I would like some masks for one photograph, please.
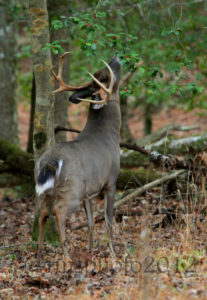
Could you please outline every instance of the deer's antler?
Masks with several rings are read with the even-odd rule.
[[[112,69],[110,67],[104,60],[101,61],[105,64],[109,71],[110,75],[110,83],[108,88],[103,84],[95,77],[89,72],[88,73],[91,77],[100,87],[105,92],[102,100],[98,101],[99,100],[89,100],[80,98],[76,98],[79,99],[77,100],[84,101],[95,104],[106,104],[109,99],[113,89],[114,78]]]
[[[63,79],[62,78],[62,73],[64,60],[65,56],[69,54],[71,52],[66,52],[60,57],[59,62],[58,75],[56,75],[52,67],[51,72],[55,79],[59,82],[60,86],[59,88],[52,92],[55,93],[56,93],[64,91],[75,91],[83,89],[88,87],[93,83],[91,82],[84,84],[86,85],[78,86],[70,86],[64,83]]]

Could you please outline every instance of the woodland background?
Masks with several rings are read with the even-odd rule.
[[[0,192],[0,294],[3,299],[77,299],[153,299],[207,299],[206,222],[207,203],[206,188],[207,105],[206,98],[207,1],[203,0],[159,0],[115,1],[25,0],[0,0]],[[87,118],[88,105],[83,103],[79,105],[69,104],[67,93],[42,98],[43,92],[55,90],[55,83],[51,81],[50,69],[53,65],[56,72],[59,56],[68,50],[72,53],[65,61],[63,77],[66,83],[80,85],[88,80],[87,71],[92,73],[103,67],[101,60],[109,61],[115,53],[120,59],[123,72],[120,90],[120,102],[122,114],[121,143],[121,171],[117,186],[117,194],[114,227],[118,256],[114,263],[109,256],[102,215],[103,199],[98,199],[95,205],[96,215],[96,236],[95,249],[92,256],[87,252],[86,219],[82,206],[67,222],[67,234],[71,250],[71,266],[64,266],[58,241],[47,236],[51,243],[46,240],[42,264],[38,265],[36,261],[36,234],[33,228],[35,209],[33,170],[34,159],[56,139],[56,142],[74,139],[78,133],[63,131],[60,127],[82,130]],[[34,20],[40,10],[48,12],[49,24],[44,19]]]

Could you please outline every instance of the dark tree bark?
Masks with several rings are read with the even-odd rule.
[[[36,103],[34,123],[34,155],[36,159],[50,146],[54,143],[54,97],[52,93],[54,86],[54,82],[50,72],[52,65],[51,54],[49,50],[41,51],[45,44],[50,42],[49,35],[49,27],[47,7],[47,0],[30,0],[31,29],[31,46],[36,88]]]
[[[47,0],[30,0],[31,31],[31,46],[36,89],[36,101],[34,123],[34,138],[33,142],[34,150],[34,157],[36,161],[42,153],[55,142],[54,133],[54,97],[52,93],[54,89],[54,81],[51,75],[52,62],[50,50],[42,50],[46,43],[50,43],[49,32],[49,26],[47,6]],[[33,233],[32,235],[33,239],[37,239],[39,227],[38,225],[39,213],[39,198],[36,196],[36,215],[33,226]],[[52,229],[56,226],[46,226],[46,236],[50,237],[50,241],[53,242],[57,240],[57,231]],[[54,217],[52,216],[47,220],[48,224],[55,224]]]
[[[144,136],[151,134],[152,130],[152,104],[145,103],[144,106],[143,110],[144,114]]]
[[[35,109],[36,95],[35,79],[34,72],[33,74],[32,85],[31,92],[31,96],[30,105],[31,103],[30,110],[30,116],[29,133],[27,147],[27,152],[32,153],[33,153],[33,140],[34,122]]]
[[[18,143],[17,113],[16,92],[16,30],[17,26],[15,20],[8,10],[9,6],[14,5],[14,1],[10,0],[1,0],[0,3],[0,108],[1,106],[0,113],[0,137],[6,140],[10,141],[14,143]]]
[[[68,93],[64,92],[65,93],[59,93],[55,94],[54,118],[54,122],[55,126],[61,126],[65,127],[68,123]],[[63,0],[58,1],[54,0],[49,0],[48,3],[49,22],[51,23],[53,16],[58,17],[62,15],[67,16],[69,15],[68,11],[69,7],[69,1]],[[58,40],[64,40],[67,41],[61,44],[65,51],[69,51],[70,46],[69,33],[67,28],[63,27],[62,29],[56,30],[52,29],[50,37],[51,42]],[[66,56],[64,61],[63,76],[64,81],[67,83],[69,82],[69,63],[70,57]],[[62,142],[66,141],[66,132],[61,132],[56,133],[55,138],[56,142]],[[52,53],[52,61],[55,71],[58,67],[59,58],[60,54],[56,55]],[[67,2],[67,7],[66,5]]]

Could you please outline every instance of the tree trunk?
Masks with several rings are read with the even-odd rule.
[[[35,109],[36,95],[35,78],[34,74],[33,72],[32,86],[31,90],[30,103],[30,118],[29,133],[27,147],[27,152],[32,153],[33,153],[33,140],[34,122]]]
[[[152,104],[145,103],[144,106],[144,136],[151,134],[152,130]]]
[[[50,146],[54,143],[54,97],[52,93],[54,86],[50,71],[52,66],[51,54],[49,50],[45,50],[41,49],[45,46],[45,44],[50,42],[49,33],[49,28],[47,6],[47,0],[30,0],[31,28],[31,46],[36,88],[36,105],[34,121],[34,154],[35,160]]]
[[[54,122],[55,126],[61,126],[66,127],[68,124],[68,93],[59,93],[55,94],[54,118]],[[62,15],[67,16],[69,15],[68,10],[68,6],[66,10],[65,4],[65,0],[63,1],[49,0],[48,3],[49,22],[51,22],[54,16],[58,17]],[[70,44],[69,37],[69,32],[67,28],[64,27],[57,30],[52,29],[50,37],[51,43],[56,40],[65,40],[64,44],[61,44],[64,48],[65,51],[69,51]],[[66,56],[64,60],[64,66],[62,75],[63,75],[64,82],[69,83],[69,63],[70,57]],[[61,132],[56,133],[55,138],[56,142],[62,142],[66,141],[66,132]],[[60,55],[56,55],[52,53],[52,59],[53,65],[55,70],[58,70],[59,57]]]
[[[47,0],[30,0],[31,29],[31,46],[36,88],[36,102],[34,122],[34,138],[33,143],[35,160],[37,160],[42,153],[55,142],[54,133],[54,97],[52,93],[54,87],[54,83],[51,76],[51,72],[52,65],[51,54],[49,50],[42,50],[46,43],[50,43],[49,32],[49,27],[47,5]],[[37,239],[38,235],[38,218],[39,212],[37,208],[39,207],[38,203],[39,199],[36,197],[36,215],[33,226],[33,233],[32,235],[33,239]],[[57,234],[55,230],[53,230],[54,226],[47,226],[46,232],[46,236],[49,236],[51,242],[55,242],[57,239]],[[54,219],[52,216],[48,222],[50,223],[54,223]]]
[[[13,5],[14,1],[10,0],[1,0],[0,19],[0,108],[0,126],[1,130],[0,133],[0,137],[6,140],[10,141],[14,143],[18,143],[17,113],[16,92],[16,29],[17,27],[16,22],[12,15],[9,12],[8,7]]]

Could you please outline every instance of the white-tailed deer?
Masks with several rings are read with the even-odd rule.
[[[60,88],[53,92],[59,92],[67,90],[72,91],[77,91],[68,99],[74,103],[78,103],[83,100],[91,103],[88,115],[88,119],[84,129],[75,140],[63,143],[56,143],[45,152],[41,156],[36,163],[35,168],[36,193],[39,198],[39,231],[38,254],[40,254],[44,233],[44,227],[47,217],[51,214],[55,215],[59,232],[61,245],[64,256],[68,256],[67,245],[65,235],[65,220],[67,215],[72,213],[79,207],[82,200],[87,214],[89,233],[89,249],[92,250],[93,236],[93,223],[92,200],[95,197],[102,191],[104,192],[104,198],[105,218],[109,241],[110,250],[114,253],[112,234],[112,229],[113,209],[116,187],[116,183],[120,168],[120,145],[119,147],[121,117],[120,116],[119,93],[119,85],[121,74],[121,67],[118,58],[114,57],[109,64],[105,63],[106,68],[95,73],[94,76],[89,73],[93,80],[85,85],[78,87],[74,87],[64,84],[62,77],[62,72],[64,56],[69,53],[65,53],[60,59],[59,65],[58,76],[52,71],[56,80],[60,83]],[[86,97],[92,97],[94,100],[87,100]]]

